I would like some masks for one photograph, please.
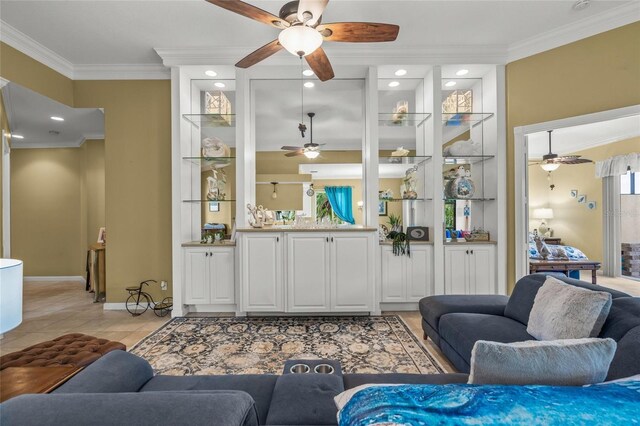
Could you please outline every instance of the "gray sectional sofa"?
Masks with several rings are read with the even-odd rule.
[[[419,375],[415,374],[341,374],[338,362],[330,361],[336,368],[336,374],[291,374],[288,367],[293,361],[286,362],[283,375],[230,375],[174,376],[154,375],[152,368],[146,360],[124,351],[114,351],[105,355],[50,394],[26,395],[16,397],[0,404],[0,422],[1,426],[86,425],[98,426],[107,425],[205,425],[244,426],[265,425],[335,425],[337,412],[333,398],[344,390],[366,383],[442,384],[451,383],[467,383],[467,374]],[[303,360],[312,368],[322,361]]]
[[[466,296],[460,295],[447,295],[426,297],[419,302],[424,333],[438,346],[458,371],[468,373],[470,369],[471,350],[477,340],[486,340],[506,343],[530,340],[536,340],[526,332],[530,312],[537,292],[544,282],[547,274],[532,274],[524,277],[517,282],[511,296],[477,295]],[[599,336],[603,338],[609,337],[615,340],[618,346],[608,374],[608,380],[640,374],[640,297],[632,297],[622,292],[555,274],[550,274],[570,285],[578,286],[590,290],[609,292],[612,296],[612,305],[608,316]]]

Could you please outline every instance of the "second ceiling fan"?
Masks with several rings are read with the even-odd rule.
[[[284,146],[280,149],[291,152],[285,154],[286,157],[291,157],[303,155],[310,159],[316,159],[320,154],[320,147],[326,144],[318,144],[313,142],[313,117],[316,115],[312,111],[307,114],[310,119],[310,142],[305,144],[301,147],[291,146]]]
[[[391,24],[362,22],[345,22],[322,24],[321,18],[329,0],[304,0],[287,2],[281,9],[278,16],[239,0],[205,0],[210,3],[281,30],[277,38],[256,50],[238,62],[236,66],[242,68],[248,68],[271,56],[284,48],[294,55],[305,58],[310,67],[321,81],[326,81],[334,78],[334,72],[327,56],[321,46],[323,41],[344,42],[381,42],[394,41],[397,37],[399,30],[399,26]]]

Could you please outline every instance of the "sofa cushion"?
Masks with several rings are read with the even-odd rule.
[[[528,322],[527,332],[539,340],[578,339],[598,336],[611,307],[611,293],[589,290],[567,284],[553,277],[547,277],[544,284],[537,292]]]
[[[244,391],[252,397],[256,404],[259,419],[261,424],[265,424],[272,397],[274,387],[278,377],[277,375],[259,375],[233,375],[169,376],[159,375],[149,380],[141,390],[141,392],[160,391],[197,390],[223,390]]]
[[[231,391],[195,391],[189,392],[105,393],[47,394],[21,395],[0,404],[0,423],[4,426],[18,425],[23,426],[85,425],[98,426],[129,425],[147,426],[187,424],[191,426],[219,425],[232,426],[257,426],[258,422],[253,401],[249,395],[243,392]]]
[[[127,392],[136,392],[146,384],[153,376],[153,369],[146,360],[130,353],[119,350],[115,350],[106,354],[80,372],[53,392],[58,393],[94,393]]]
[[[470,363],[472,350],[476,341],[483,340],[507,343],[530,340],[535,339],[526,332],[526,326],[512,319],[500,316],[481,314],[452,313],[444,315],[440,320],[439,332],[442,340],[447,342],[469,365]]]
[[[387,374],[348,374],[344,376],[344,389],[350,389],[365,384],[440,384],[463,383],[467,383],[468,375],[459,373],[445,374],[419,374],[397,373],[391,373]]]
[[[618,341],[630,330],[640,325],[640,297],[627,297],[621,298],[613,299],[610,311],[600,333],[600,337],[610,337]]]
[[[546,279],[547,275],[543,273],[528,275],[518,280],[504,311],[505,316],[520,322],[523,324],[528,324],[529,315],[533,306],[534,300],[539,288],[543,285]],[[629,297],[629,295],[619,291],[577,280],[565,277],[557,277],[560,281],[583,288],[598,291],[604,291],[610,293],[613,299],[621,297]]]
[[[276,383],[267,419],[267,425],[333,425],[337,423],[336,417],[337,411],[333,398],[345,390],[342,377],[326,374],[306,373],[308,374],[285,374],[279,377]]]
[[[625,334],[618,342],[618,346],[608,373],[607,380],[612,380],[632,376],[640,373],[640,326],[637,326]]]
[[[433,329],[438,330],[439,322],[441,316],[449,313],[476,313],[496,315],[503,315],[505,307],[508,301],[508,297],[500,295],[441,295],[426,297],[420,300],[419,307],[422,317]]]
[[[579,386],[604,382],[616,348],[616,342],[612,339],[584,338],[547,341],[532,341],[505,343],[482,341],[476,342],[472,351],[471,368],[469,379],[470,384],[536,385]]]

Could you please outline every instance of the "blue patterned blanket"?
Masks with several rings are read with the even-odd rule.
[[[640,425],[640,381],[624,382],[584,387],[523,386],[476,385],[411,385],[370,387],[357,392],[338,414],[339,426],[392,425],[529,425]]]
[[[560,245],[553,245],[547,244],[550,254],[548,258],[550,260],[588,260],[587,256],[582,251],[575,247]],[[529,241],[529,259],[543,259],[536,246],[535,242]]]

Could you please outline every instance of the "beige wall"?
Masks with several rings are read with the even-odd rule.
[[[595,177],[595,163],[561,166],[555,171],[551,173],[554,189],[550,191],[546,173],[537,165],[529,165],[530,222],[530,229],[538,228],[541,220],[532,218],[533,209],[541,207],[552,207],[554,214],[554,219],[548,221],[548,225],[554,230],[554,236],[562,238],[563,244],[576,247],[583,251],[590,259],[602,261],[603,242],[602,203],[602,180]],[[640,138],[635,138],[580,151],[575,153],[594,161],[603,160],[614,156],[640,151]],[[571,189],[577,189],[578,193],[587,195],[587,201],[596,201],[598,207],[594,210],[589,210],[586,204],[579,204],[575,198],[570,197]]]
[[[96,242],[98,238],[99,229],[105,226],[105,147],[104,140],[86,140],[81,148],[83,159],[84,169],[82,181],[82,194],[83,196],[82,217],[86,219],[86,236],[84,246],[87,246]]]
[[[508,239],[507,258],[508,272],[507,279],[510,290],[515,282],[515,258],[514,163],[514,127],[640,104],[640,28],[640,21],[577,42],[510,63],[506,66],[507,98],[507,179]]]
[[[105,215],[107,235],[107,302],[123,302],[127,298],[126,287],[146,279],[167,280],[171,286],[171,140],[170,81],[74,81],[74,106],[81,108],[101,107],[105,112]],[[154,296],[161,296],[158,287],[148,289]]]

